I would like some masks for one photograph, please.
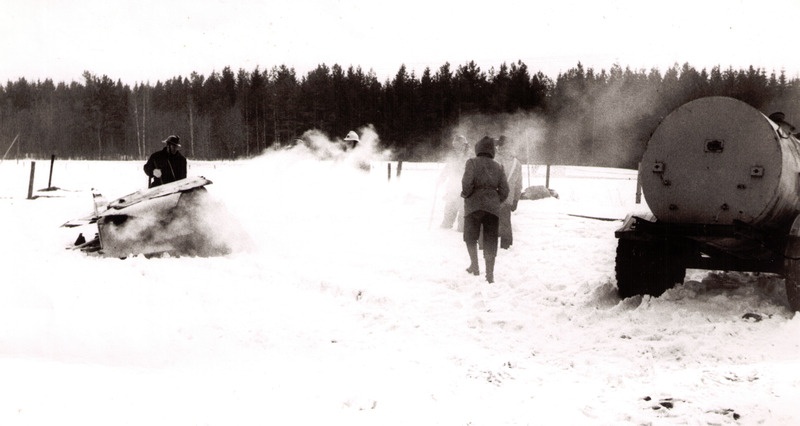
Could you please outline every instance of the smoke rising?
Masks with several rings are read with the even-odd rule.
[[[453,135],[464,135],[473,148],[478,140],[485,136],[496,138],[504,135],[507,139],[508,148],[524,163],[531,164],[545,164],[547,160],[546,143],[546,124],[544,118],[534,112],[520,112],[512,114],[508,113],[491,115],[481,114],[470,114],[462,116],[458,123],[452,130]],[[444,145],[449,148],[449,143]]]
[[[355,148],[345,151],[340,148],[341,139],[329,137],[322,132],[314,130],[304,133],[302,139],[290,148],[271,149],[255,159],[236,162],[235,173],[227,173],[228,167],[213,171],[214,183],[209,189],[224,198],[226,206],[240,218],[244,227],[255,242],[259,256],[284,258],[288,256],[302,264],[305,258],[318,267],[337,262],[351,263],[362,255],[368,260],[376,249],[385,248],[395,232],[406,225],[408,217],[403,211],[408,201],[402,187],[408,182],[405,178],[387,180],[385,160],[391,158],[391,153],[378,148],[379,137],[371,126],[359,128],[360,142]]]
[[[288,150],[292,151],[300,156],[322,160],[331,160],[343,162],[347,164],[359,166],[365,164],[369,164],[370,161],[391,158],[391,152],[387,150],[383,151],[379,148],[380,139],[372,124],[358,128],[359,142],[352,148],[348,148],[347,142],[340,138],[332,138],[320,130],[312,129],[303,133]],[[267,151],[267,156],[272,151]]]
[[[384,179],[376,181],[372,172],[372,162],[391,158],[391,151],[379,149],[380,138],[372,125],[358,127],[359,141],[355,146],[345,148],[342,138],[331,138],[321,131],[309,130],[290,147],[268,149],[260,156],[253,159],[236,161],[230,167],[216,168],[217,162],[191,162],[190,174],[211,177],[215,184],[205,187],[145,200],[121,209],[105,210],[94,231],[99,231],[103,256],[124,258],[142,254],[148,256],[169,255],[206,257],[251,252],[259,248],[282,246],[274,237],[258,231],[273,227],[296,226],[301,233],[318,232],[323,235],[341,228],[363,229],[368,220],[362,215],[374,207],[373,202],[381,197],[380,190],[375,188],[376,182],[385,183],[385,173],[380,174]],[[222,171],[234,170],[235,174]]]
[[[252,241],[240,224],[227,210],[223,204],[209,195],[203,187],[194,190],[143,201],[103,217],[101,227],[101,241],[104,253],[113,256],[125,257],[138,254],[153,255],[165,253],[180,256],[198,256],[202,257],[217,256],[250,250],[253,246]]]
[[[552,105],[549,113],[523,112],[488,115],[484,114],[465,114],[451,130],[452,135],[464,135],[472,145],[485,135],[496,138],[503,134],[514,144],[513,148],[520,161],[531,164],[598,166],[635,168],[650,136],[660,121],[670,111],[664,111],[664,96],[651,84],[623,76],[607,79],[581,81],[591,87],[573,87],[564,82],[557,105]],[[449,141],[444,141],[443,146],[449,150]]]
[[[554,164],[635,168],[640,159],[650,135],[655,129],[665,112],[659,109],[664,105],[663,97],[653,85],[621,75],[601,82],[596,81],[588,83],[590,87],[572,90],[567,84],[563,101],[555,115],[553,124],[548,134],[547,146]]]

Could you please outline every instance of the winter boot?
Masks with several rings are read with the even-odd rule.
[[[486,281],[489,283],[493,283],[494,279],[493,275],[495,262],[495,257],[487,257],[485,258],[486,268]]]
[[[476,243],[472,242],[466,242],[467,249],[470,259],[470,264],[466,271],[471,274],[476,275],[480,275],[478,260],[477,248]]]

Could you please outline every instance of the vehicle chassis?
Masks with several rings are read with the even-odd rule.
[[[787,296],[790,308],[796,311],[800,309],[800,220],[796,220],[790,231],[765,231],[737,221],[730,225],[692,224],[678,224],[658,222],[650,215],[635,216],[630,214],[615,234],[618,239],[615,270],[619,295],[623,298],[639,295],[658,296],[676,284],[684,281],[686,268],[710,270],[762,272],[781,274],[785,279]]]

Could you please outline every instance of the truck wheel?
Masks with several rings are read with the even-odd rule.
[[[789,308],[795,312],[800,311],[800,258],[796,257],[800,249],[800,239],[796,238],[790,238],[786,248],[783,264],[783,277],[786,284],[786,298],[789,299]]]
[[[790,309],[796,312],[800,311],[800,275],[797,271],[786,275],[785,282],[787,297],[789,304]],[[795,268],[800,268],[800,265],[794,265]]]
[[[787,242],[784,253],[784,268],[783,273],[787,297],[790,309],[795,312],[800,311],[800,238],[795,235],[790,235]],[[794,228],[799,220],[795,220]]]
[[[685,276],[685,271],[679,253],[674,250],[670,250],[665,243],[619,239],[617,248],[615,272],[617,280],[618,293],[621,299],[637,295],[650,295],[655,297],[659,296],[678,282],[682,282]]]

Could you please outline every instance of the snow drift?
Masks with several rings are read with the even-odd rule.
[[[283,152],[241,162],[190,162],[190,174],[212,178],[208,193],[222,202],[252,240],[253,249],[218,257],[130,257],[125,260],[89,256],[62,248],[74,239],[74,231],[58,227],[67,219],[80,216],[91,203],[92,186],[106,194],[124,194],[143,179],[140,162],[57,162],[53,183],[68,190],[26,201],[29,162],[4,162],[0,168],[0,215],[5,221],[0,282],[0,423],[7,424],[365,424],[792,424],[800,421],[795,404],[800,396],[799,320],[788,310],[781,279],[771,275],[689,270],[685,282],[657,297],[617,298],[614,277],[614,231],[622,222],[592,220],[580,216],[619,218],[644,206],[635,204],[635,171],[553,168],[550,185],[560,197],[522,201],[513,216],[514,246],[500,252],[493,286],[463,271],[468,262],[460,233],[428,226],[439,219],[442,205],[436,182],[439,164],[404,164],[402,176],[387,179],[386,163],[374,162],[370,173],[335,162]],[[525,187],[544,184],[544,167],[524,169]]]

